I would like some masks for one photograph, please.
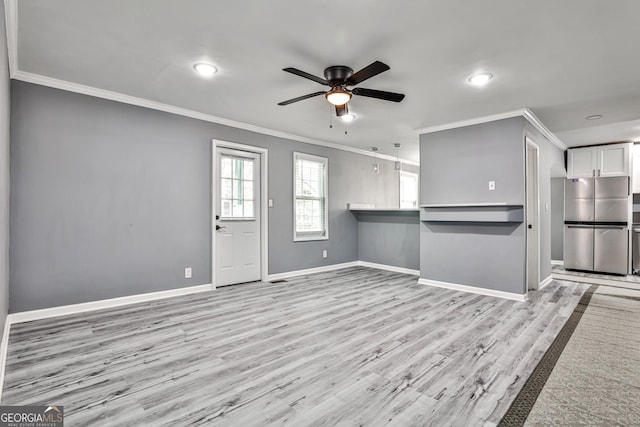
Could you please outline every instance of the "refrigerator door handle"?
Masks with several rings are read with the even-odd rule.
[[[566,225],[566,227],[572,229],[570,228],[585,229],[590,229],[594,228],[594,225]]]

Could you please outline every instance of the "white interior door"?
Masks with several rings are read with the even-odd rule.
[[[216,235],[216,286],[220,286],[261,280],[261,233],[260,154],[217,147],[217,191],[215,231]]]
[[[526,147],[526,221],[527,227],[526,242],[526,269],[527,291],[538,289],[540,283],[539,278],[540,267],[539,258],[539,189],[538,156],[538,147],[531,141],[527,138]]]

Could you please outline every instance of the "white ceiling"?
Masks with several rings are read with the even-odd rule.
[[[402,142],[401,158],[418,160],[418,129],[529,107],[568,146],[623,140],[640,140],[640,67],[638,19],[640,12],[639,0],[495,0],[475,1],[267,0],[226,1],[204,0],[64,0],[10,1],[9,10],[17,4],[17,70],[125,94],[299,136],[367,149],[377,145],[382,153],[395,155],[393,143]],[[275,105],[280,101],[324,89],[322,85],[281,71],[285,67],[295,67],[321,77],[325,66],[348,65],[357,70],[378,59],[392,68],[359,86],[405,93],[407,98],[399,104],[355,96],[349,107],[359,118],[346,126],[334,119],[334,129],[329,128],[330,105],[321,96],[283,107]],[[206,60],[221,69],[213,79],[203,79],[192,72],[193,63]],[[466,79],[479,70],[494,73],[494,79],[484,88],[470,86]],[[603,114],[599,121],[586,121],[586,115]]]

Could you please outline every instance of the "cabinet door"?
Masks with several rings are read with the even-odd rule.
[[[631,162],[630,159],[631,143],[624,143],[622,144],[615,144],[597,147],[598,153],[597,175],[602,177],[623,176],[631,176],[630,166]]]
[[[597,163],[597,150],[592,147],[587,147],[583,148],[568,149],[568,157],[567,161],[568,163],[567,178],[587,178],[595,176],[595,171]]]

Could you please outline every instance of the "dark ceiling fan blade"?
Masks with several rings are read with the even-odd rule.
[[[344,115],[348,113],[348,108],[347,104],[342,104],[344,105],[336,105],[335,107],[337,116],[339,117]]]
[[[376,61],[350,76],[347,80],[347,85],[356,85],[364,81],[381,73],[390,69],[389,66],[379,61]]]
[[[320,95],[323,95],[327,92],[321,91],[320,92],[316,92],[311,94],[309,94],[294,98],[278,103],[278,105],[283,106],[289,105],[289,104],[293,103],[310,98]]]
[[[290,67],[288,68],[284,68],[283,71],[291,73],[297,75],[301,77],[306,78],[321,84],[325,85],[329,85],[328,81],[319,77],[317,77],[313,75],[295,68]]]
[[[398,102],[402,101],[406,95],[398,93],[370,89],[360,88],[354,88],[351,92],[355,95],[365,96],[389,101]]]

